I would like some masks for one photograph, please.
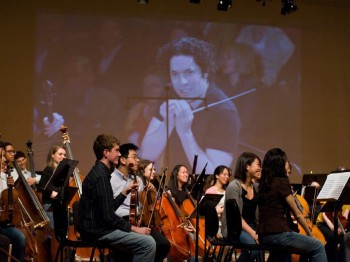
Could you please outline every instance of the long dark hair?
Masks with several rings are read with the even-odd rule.
[[[179,171],[181,167],[185,167],[186,169],[188,168],[184,165],[180,164],[181,165],[176,165],[172,171],[171,177],[170,177],[168,185],[168,187],[171,191],[175,190],[174,191],[178,190],[178,180],[177,176]],[[185,183],[182,187],[183,191],[184,190],[186,185]]]
[[[229,167],[222,165],[220,165],[216,167],[214,171],[213,181],[213,185],[215,185],[217,180],[216,174],[217,175],[219,175],[223,173],[225,169],[227,169],[230,177],[232,172],[231,169]],[[228,183],[224,185],[223,184],[223,189],[227,189],[226,188],[229,182],[228,180]]]
[[[244,152],[238,157],[235,169],[234,177],[237,179],[241,180],[243,183],[246,182],[247,177],[246,174],[247,170],[247,166],[250,166],[255,160],[256,158],[261,164],[261,161],[259,157],[256,154],[248,152]]]
[[[259,192],[267,192],[269,189],[269,187],[274,178],[279,177],[287,177],[287,175],[285,165],[287,161],[287,157],[285,152],[279,148],[273,148],[267,152],[263,160],[262,175],[260,182]]]

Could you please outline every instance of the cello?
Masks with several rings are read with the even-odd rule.
[[[164,191],[161,199],[160,210],[160,216],[162,220],[162,230],[165,236],[171,244],[171,247],[169,255],[175,261],[181,261],[190,259],[194,255],[195,251],[195,245],[194,241],[184,227],[189,222],[182,214],[179,207],[177,205],[170,194],[166,190],[162,190]]]
[[[313,236],[320,241],[324,246],[326,242],[326,241],[324,236],[317,226],[313,224],[314,210],[314,206],[311,214],[311,218],[310,220],[310,215],[309,206],[307,202],[303,197],[292,190],[293,196],[296,204],[298,208],[302,214],[307,224],[311,231]],[[306,235],[306,233],[304,229],[298,223],[298,229],[300,234]],[[292,261],[295,262],[299,261],[299,255],[293,254],[292,255]],[[316,196],[315,195],[314,202],[315,203]],[[316,195],[316,190],[315,193]]]
[[[198,215],[199,210],[197,210],[197,204],[190,191],[185,187],[187,196],[183,203],[183,208],[187,217],[188,218],[189,218],[192,224],[195,228],[196,236],[196,256],[197,258],[199,254],[200,255],[204,258],[205,250],[205,222],[204,217],[199,217],[199,213]],[[193,189],[197,183],[197,189],[198,187],[198,183],[205,173],[206,168],[207,164],[206,164],[201,174],[194,183]],[[196,168],[198,155],[195,155],[192,173],[192,176],[195,176],[195,172]],[[196,216],[192,216],[194,212],[196,212]]]

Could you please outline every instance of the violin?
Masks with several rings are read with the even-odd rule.
[[[146,190],[141,193],[140,200],[143,204],[142,206],[142,210],[140,214],[139,224],[148,227],[153,226],[151,227],[155,227],[160,224],[160,220],[159,222],[158,218],[156,222],[156,213],[158,213],[154,211],[159,211],[159,202],[157,199],[157,193],[151,190]]]
[[[20,225],[22,219],[22,215],[20,210],[17,205],[18,201],[18,193],[14,188],[14,183],[13,178],[11,175],[11,170],[9,166],[8,165],[6,171],[8,188],[2,191],[1,194],[1,205],[3,206],[3,210],[0,217],[0,222],[4,222],[9,223],[7,224],[11,226],[16,225]]]
[[[142,191],[140,198],[140,200],[142,204],[142,211],[140,212],[140,216],[139,223],[149,228],[152,224],[152,227],[158,229],[158,231],[162,231],[157,227],[161,225],[161,219],[159,215],[160,203],[160,201],[157,196],[160,195],[160,191],[161,187],[158,188],[157,192],[150,190],[148,186],[146,190]],[[160,180],[160,183],[162,183],[164,177],[164,171],[163,174]],[[150,183],[151,182],[149,178],[148,183]]]
[[[138,216],[137,207],[139,202],[138,197],[138,189],[133,187],[130,193],[130,205],[129,220],[130,224],[136,226],[138,225]],[[133,174],[134,178],[134,183],[138,183],[136,174]]]

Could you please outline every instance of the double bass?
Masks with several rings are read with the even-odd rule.
[[[70,180],[69,185],[70,187],[74,187],[78,188],[74,196],[70,202],[68,206],[69,214],[66,216],[70,216],[72,221],[73,219],[73,204],[77,201],[79,201],[82,194],[82,185],[83,175],[82,177],[78,168],[75,168],[74,172],[73,173],[73,179]],[[62,133],[63,143],[65,147],[67,154],[67,158],[74,160],[74,158],[72,150],[70,144],[70,138],[67,131],[67,127],[63,125],[62,125],[60,129]],[[77,252],[76,253],[77,259],[81,258],[82,260],[89,259],[92,251],[92,248],[80,248],[75,251]],[[74,225],[68,228],[68,238],[71,239],[75,240],[75,239],[79,238],[79,234],[75,231]],[[99,254],[95,254],[95,258],[97,258]]]
[[[18,174],[18,178],[15,183],[15,187],[18,193],[19,197],[18,201],[22,211],[22,219],[21,226],[17,227],[23,232],[26,237],[27,241],[26,246],[26,258],[30,257],[31,260],[40,262],[43,261],[47,261],[50,256],[47,248],[46,239],[47,234],[48,230],[48,225],[50,220],[47,215],[42,205],[32,187],[28,183],[17,163],[14,160],[13,164]]]

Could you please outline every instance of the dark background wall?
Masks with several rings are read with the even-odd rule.
[[[281,1],[276,0],[266,1],[265,7],[254,0],[235,0],[231,9],[226,12],[220,12],[216,10],[217,0],[202,0],[201,4],[191,4],[186,0],[149,0],[149,4],[145,5],[138,4],[136,0],[106,0],[102,1],[82,0],[71,0],[51,1],[37,0],[17,1],[2,0],[0,4],[0,94],[1,100],[0,123],[0,131],[3,140],[11,141],[17,149],[25,150],[25,142],[32,137],[32,102],[34,79],[35,18],[37,13],[43,11],[55,13],[131,16],[160,18],[187,19],[191,20],[236,23],[245,22],[281,26],[295,26],[301,29],[301,53],[302,87],[301,91],[302,133],[302,165],[304,173],[327,173],[342,164],[350,169],[350,123],[349,119],[350,83],[350,2],[346,0],[314,0],[294,1],[299,8],[297,12],[284,16],[280,14]]]

